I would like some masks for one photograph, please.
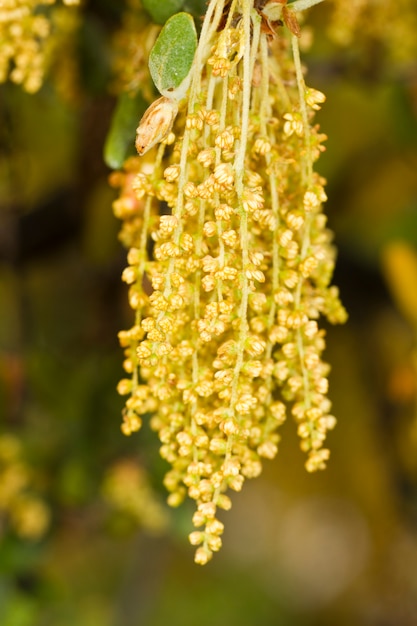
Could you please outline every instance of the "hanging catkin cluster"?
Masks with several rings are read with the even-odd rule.
[[[122,430],[127,435],[140,428],[144,414],[150,415],[150,425],[160,436],[162,457],[172,466],[164,481],[171,505],[178,506],[187,495],[197,502],[190,542],[197,547],[195,561],[205,564],[220,547],[223,526],[216,512],[232,507],[228,491],[240,491],[245,480],[260,475],[263,459],[273,459],[278,451],[279,429],[289,409],[296,421],[308,472],[323,468],[330,452],[322,446],[327,432],[335,423],[328,397],[328,365],[322,361],[324,333],[317,324],[321,315],[333,323],[345,322],[346,314],[339,300],[337,288],[330,286],[335,254],[321,205],[326,199],[323,180],[313,169],[325,138],[312,121],[325,95],[304,85],[296,36],[273,17],[278,2],[212,0],[209,4],[196,54],[188,97],[168,138],[144,157],[131,158],[123,171],[113,174],[113,183],[122,189],[113,209],[123,221],[122,242],[130,248],[123,278],[130,286],[129,301],[137,316],[132,328],[119,334],[126,356],[124,366],[128,376],[119,383],[119,391],[127,397]],[[287,11],[286,22],[296,32],[296,19]]]

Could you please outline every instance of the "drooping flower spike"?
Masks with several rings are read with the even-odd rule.
[[[346,313],[331,282],[335,255],[322,207],[326,197],[323,178],[313,170],[325,137],[313,123],[313,116],[324,100],[323,93],[305,86],[300,60],[294,14],[283,3],[252,0],[210,0],[189,77],[189,88],[173,128],[167,114],[163,134],[160,122],[149,133],[163,143],[149,150],[145,157],[130,159],[114,181],[122,188],[114,210],[124,221],[122,237],[130,249],[123,278],[129,285],[129,301],[136,314],[134,327],[119,334],[126,353],[125,368],[128,375],[118,387],[127,398],[122,429],[126,435],[139,429],[145,414],[161,440],[161,454],[171,467],[164,480],[171,506],[178,506],[187,495],[197,502],[190,542],[197,547],[195,561],[204,565],[221,546],[222,524],[217,511],[231,508],[230,490],[239,491],[246,479],[260,475],[263,459],[273,459],[278,451],[279,429],[289,409],[296,421],[308,472],[323,468],[330,454],[323,446],[327,431],[336,425],[327,395],[329,366],[323,362],[324,332],[319,326],[320,315],[335,323],[346,321]],[[159,115],[166,115],[170,106],[164,99],[152,105]],[[138,129],[141,139],[152,118],[152,109]],[[147,151],[140,138],[139,152]],[[280,4],[281,14],[270,12]]]

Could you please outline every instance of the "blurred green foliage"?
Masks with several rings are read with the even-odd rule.
[[[321,475],[306,475],[292,424],[286,424],[279,458],[237,497],[228,518],[223,551],[205,570],[195,568],[184,534],[189,530],[188,511],[166,511],[168,528],[155,535],[104,497],[103,486],[107,473],[127,458],[144,471],[157,504],[166,497],[160,484],[165,467],[157,452],[158,444],[148,429],[129,439],[122,436],[119,426],[122,402],[115,390],[121,371],[117,331],[131,324],[125,289],[120,282],[125,253],[117,242],[118,225],[111,212],[112,192],[107,184],[108,170],[101,159],[115,100],[109,92],[112,37],[120,26],[119,2],[90,2],[83,13],[83,26],[77,35],[78,71],[71,99],[58,90],[52,76],[37,95],[29,96],[12,84],[0,85],[0,432],[20,439],[26,462],[33,473],[33,488],[52,513],[47,533],[35,542],[20,538],[6,515],[0,514],[0,623],[9,626],[166,626],[290,626],[413,626],[417,621],[417,330],[415,313],[417,228],[417,76],[415,60],[394,64],[360,28],[355,32],[356,44],[346,48],[333,44],[326,34],[326,7],[310,12],[316,40],[304,60],[309,69],[307,83],[325,92],[328,100],[318,118],[329,139],[318,168],[328,180],[328,216],[340,254],[335,278],[351,318],[346,328],[328,328],[327,360],[332,363],[331,394],[339,425],[330,438],[332,455],[328,470]]]

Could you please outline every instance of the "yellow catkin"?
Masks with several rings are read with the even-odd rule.
[[[119,334],[124,351],[126,376],[119,386],[120,393],[129,395],[124,412],[123,432],[129,434],[140,427],[144,415],[152,415],[150,423],[161,440],[161,454],[171,467],[163,482],[170,493],[168,503],[177,507],[187,495],[197,502],[190,542],[197,547],[195,561],[204,565],[221,546],[222,524],[217,518],[217,510],[231,508],[227,490],[240,491],[245,480],[260,475],[263,459],[272,459],[278,453],[279,427],[285,420],[288,405],[297,423],[308,472],[323,468],[330,453],[323,445],[327,431],[335,426],[327,393],[328,366],[322,360],[324,333],[317,324],[321,315],[336,323],[347,319],[336,289],[330,285],[334,261],[334,247],[321,209],[326,198],[323,180],[313,169],[325,138],[313,122],[315,112],[325,100],[322,93],[304,86],[296,36],[278,25],[275,38],[269,34],[267,17],[250,0],[210,1],[204,21],[185,109],[174,122],[175,144],[151,149],[144,158],[128,159],[122,172],[115,173],[111,182],[121,190],[113,210],[123,221],[121,240],[131,249],[123,278],[129,285],[129,301],[136,315],[132,328]],[[159,215],[159,201],[164,201],[164,215]]]

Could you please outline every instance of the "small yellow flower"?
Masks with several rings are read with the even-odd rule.
[[[304,127],[302,119],[299,114],[287,113],[283,116],[285,120],[283,129],[286,136],[290,137],[293,133],[300,137],[302,137],[304,133]]]
[[[315,89],[307,88],[305,94],[306,103],[314,110],[318,110],[322,107],[320,105],[324,103],[326,99],[325,94]]]

